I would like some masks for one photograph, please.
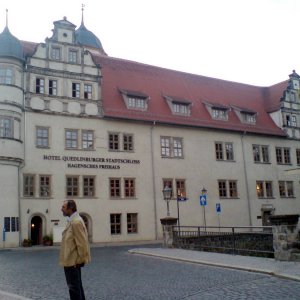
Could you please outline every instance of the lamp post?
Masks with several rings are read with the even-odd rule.
[[[168,218],[170,216],[169,203],[171,199],[172,195],[172,189],[170,188],[171,187],[165,186],[162,192],[163,192],[163,195],[164,199],[167,203],[167,214]]]
[[[204,200],[202,206],[203,206],[204,218],[204,222],[205,230],[206,232],[206,218],[205,211],[205,207],[207,204],[207,191],[203,186],[202,192],[201,190],[201,195],[205,197],[203,197]]]

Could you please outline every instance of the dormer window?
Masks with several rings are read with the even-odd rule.
[[[215,119],[227,120],[228,118],[227,110],[222,109],[218,108],[212,108],[212,117]]]
[[[191,112],[190,105],[191,107],[191,102],[185,99],[180,98],[171,96],[164,95],[163,97],[164,97],[168,104],[171,110],[174,115],[180,115],[189,116]]]
[[[210,103],[205,101],[202,103],[204,103],[206,107],[212,118],[212,119],[219,120],[227,121],[228,119],[228,113],[230,110],[230,108],[231,107],[220,104]]]
[[[242,115],[245,123],[250,123],[255,124],[256,122],[256,114],[250,113],[242,112]]]
[[[286,125],[289,127],[297,127],[297,120],[295,115],[286,115]]]
[[[237,106],[233,106],[231,107],[235,110],[234,111],[242,123],[246,123],[255,125],[256,123],[257,116],[257,112],[254,111],[246,108],[236,107]]]
[[[148,106],[149,96],[141,92],[135,91],[131,91],[122,89],[118,90],[120,91],[123,97],[123,99],[126,105],[127,109],[140,110],[144,111],[148,109]]]

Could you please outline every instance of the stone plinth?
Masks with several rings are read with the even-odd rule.
[[[172,248],[173,246],[173,233],[172,226],[173,226],[177,224],[177,218],[171,217],[166,217],[161,219],[160,220],[162,225],[163,231],[163,247]]]
[[[274,216],[270,216],[270,223],[272,224],[273,232],[273,241],[274,255],[275,259],[283,261],[289,261],[294,260],[298,253],[300,253],[299,234],[300,227],[299,222],[299,215],[276,215]]]

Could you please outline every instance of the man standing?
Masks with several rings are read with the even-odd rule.
[[[85,297],[81,277],[81,268],[87,263],[91,262],[90,250],[87,232],[84,222],[78,213],[76,204],[74,200],[67,200],[63,202],[62,210],[63,214],[68,218],[68,223],[62,234],[62,238],[59,263],[63,266],[71,300],[85,300]]]

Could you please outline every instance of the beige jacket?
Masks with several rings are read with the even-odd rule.
[[[62,234],[62,239],[60,252],[59,263],[62,266],[66,267],[73,266],[84,263],[85,264],[91,261],[90,250],[88,239],[87,230],[83,221],[79,214],[75,212],[71,217],[70,221],[66,227]]]

